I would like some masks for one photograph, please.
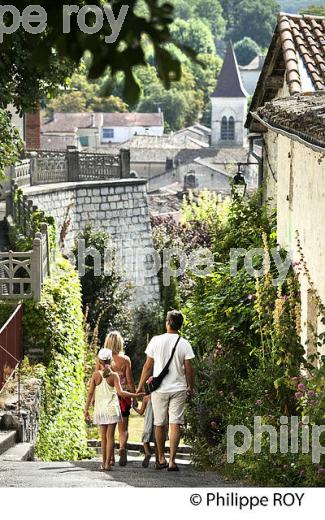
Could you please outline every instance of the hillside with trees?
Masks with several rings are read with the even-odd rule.
[[[174,20],[170,27],[171,36],[176,45],[169,43],[163,46],[171,55],[168,61],[172,70],[174,58],[182,65],[182,79],[178,82],[172,82],[169,90],[165,90],[160,78],[161,74],[156,56],[148,39],[144,43],[147,65],[135,67],[135,80],[139,90],[139,99],[133,103],[125,104],[123,73],[118,73],[114,76],[107,72],[101,80],[89,81],[86,76],[90,66],[90,60],[85,59],[78,73],[73,76],[67,89],[58,97],[47,102],[47,111],[115,111],[119,112],[130,111],[156,112],[160,108],[164,112],[167,132],[174,131],[199,121],[209,125],[210,113],[210,97],[222,64],[222,59],[227,43],[231,39],[234,44],[239,64],[246,65],[258,54],[265,53],[271,39],[276,22],[276,15],[281,10],[290,12],[305,9],[312,3],[317,11],[321,9],[319,0],[283,0],[278,3],[276,0],[194,0],[171,0],[174,7]],[[138,2],[138,12],[142,17],[147,17],[146,3]],[[190,48],[195,52],[201,65],[185,53]]]

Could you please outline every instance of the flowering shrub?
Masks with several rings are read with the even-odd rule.
[[[310,378],[311,365],[304,359],[304,349],[300,343],[300,297],[298,280],[291,268],[283,284],[276,287],[272,284],[274,267],[268,250],[276,245],[273,214],[268,219],[266,209],[259,206],[254,199],[233,201],[222,219],[218,219],[211,234],[212,247],[217,260],[213,274],[194,280],[194,287],[184,309],[186,317],[186,335],[195,348],[197,381],[195,394],[187,410],[187,439],[193,447],[193,460],[198,467],[219,470],[229,477],[244,480],[260,485],[324,485],[324,460],[317,464],[312,463],[311,450],[308,454],[270,453],[270,441],[267,435],[262,436],[261,453],[254,453],[253,449],[235,457],[235,463],[228,463],[226,459],[227,447],[227,425],[244,425],[253,433],[254,427],[254,417],[260,417],[262,424],[268,424],[279,430],[281,417],[295,415],[301,418],[309,413],[313,424],[318,424],[324,414],[324,395],[320,389],[320,379]],[[270,272],[255,281],[246,273],[243,264],[239,264],[236,276],[231,276],[229,265],[229,249],[238,247],[250,248],[263,247],[271,266]],[[301,367],[309,374],[308,381],[301,376]],[[255,268],[261,268],[257,258]],[[301,433],[298,441],[301,447]]]

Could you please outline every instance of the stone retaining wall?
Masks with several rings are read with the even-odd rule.
[[[146,189],[146,180],[140,179],[122,180],[100,181],[56,184],[23,188],[24,194],[49,215],[54,216],[57,226],[59,239],[61,230],[65,221],[70,220],[64,244],[64,251],[68,254],[73,248],[76,236],[89,223],[98,230],[109,232],[121,255],[123,268],[127,278],[135,288],[134,300],[137,304],[146,303],[157,300],[159,296],[158,279],[152,267],[152,256],[153,244]]]

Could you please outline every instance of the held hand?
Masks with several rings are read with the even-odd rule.
[[[193,394],[193,388],[189,387],[187,389],[187,398],[190,399],[192,398]]]
[[[89,412],[87,409],[85,412],[85,418],[86,422],[90,422],[90,417]]]

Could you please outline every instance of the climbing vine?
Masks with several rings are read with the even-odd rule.
[[[84,340],[80,282],[75,271],[66,260],[60,260],[52,277],[46,281],[42,293],[42,298],[39,303],[32,301],[26,302],[23,323],[23,328],[25,340],[25,349],[37,349],[44,354],[44,359],[46,367],[43,390],[43,401],[40,422],[40,426],[36,449],[37,456],[43,460],[49,461],[60,460],[77,460],[88,456],[88,452],[86,436],[86,427],[83,414],[85,398],[84,368],[85,345]]]

